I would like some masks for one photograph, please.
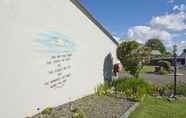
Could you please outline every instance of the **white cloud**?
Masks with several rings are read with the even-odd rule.
[[[168,3],[173,3],[177,0],[168,0]]]
[[[173,8],[173,10],[178,10],[179,8],[178,4],[177,6],[176,4]]]
[[[185,44],[186,42],[186,41],[181,41],[181,44]]]
[[[128,31],[128,37],[129,39],[133,39],[139,42],[139,43],[143,43],[143,44],[148,40],[152,38],[158,38],[160,39],[168,46],[172,44],[171,41],[171,34],[169,32],[161,30],[154,29],[148,26],[137,26],[130,28]]]
[[[186,41],[182,41],[178,43],[177,42],[178,49],[180,53],[181,53],[183,49],[186,49]]]
[[[185,11],[186,11],[186,5],[182,4],[180,5],[175,5],[173,8],[174,11],[182,11],[180,12]]]
[[[169,14],[162,16],[153,17],[151,21],[150,22],[151,27],[158,29],[168,30],[175,31],[181,31],[186,29],[186,25],[185,22],[186,18],[186,14],[183,12],[178,12],[180,13],[175,13]]]
[[[182,4],[181,5],[177,6],[179,5],[174,6],[173,11],[174,9],[173,13],[167,14],[160,16],[153,17],[148,24],[150,25],[147,25],[135,26],[128,29],[127,38],[124,38],[130,40],[132,39],[144,44],[146,41],[152,38],[159,38],[165,45],[168,50],[172,50],[173,45],[177,44],[180,51],[185,48],[186,48],[186,40],[180,39],[184,35],[186,35],[186,32],[184,32],[186,29],[186,5]],[[176,40],[179,39],[180,41]]]

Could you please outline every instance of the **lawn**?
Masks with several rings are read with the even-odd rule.
[[[145,98],[143,103],[132,113],[129,118],[186,118],[186,99],[184,100],[179,100],[170,102],[165,99],[167,98],[156,98],[148,96],[148,97]]]
[[[153,73],[155,70],[156,69],[152,66],[144,66],[142,70],[140,71],[143,73]]]

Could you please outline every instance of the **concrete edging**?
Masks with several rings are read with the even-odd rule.
[[[120,118],[128,118],[131,113],[136,110],[136,109],[140,104],[141,103],[136,103],[126,111]]]

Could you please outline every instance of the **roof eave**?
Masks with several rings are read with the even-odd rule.
[[[70,0],[78,9],[82,11],[82,13],[84,13],[97,27],[103,32],[117,45],[120,43],[117,41],[116,40],[111,34],[111,33],[104,28],[103,25],[100,24],[88,11],[84,6],[82,6],[80,2],[78,1],[80,0]]]

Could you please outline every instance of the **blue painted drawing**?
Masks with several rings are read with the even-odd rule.
[[[52,53],[59,53],[70,52],[74,52],[76,48],[76,46],[74,42],[70,40],[70,38],[60,33],[56,32],[43,32],[45,33],[40,33],[38,39],[36,40],[42,47],[43,48],[44,48],[46,52],[47,49],[47,52]]]

